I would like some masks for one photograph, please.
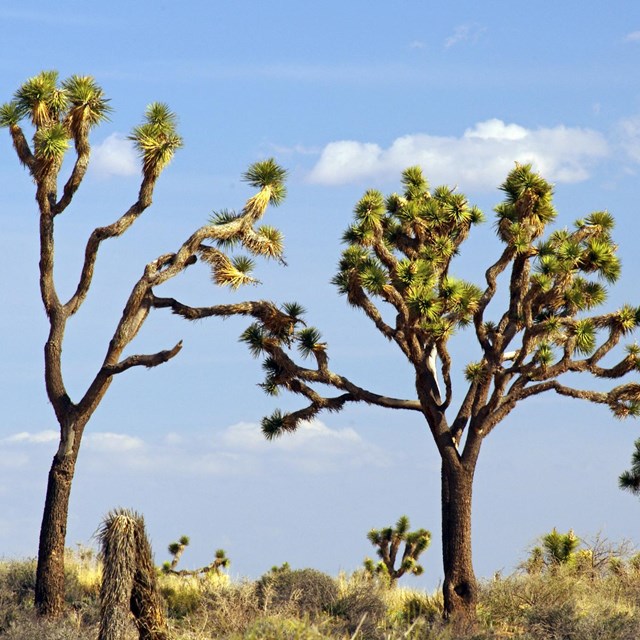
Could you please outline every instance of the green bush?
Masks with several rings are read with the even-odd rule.
[[[256,586],[256,591],[259,607],[266,611],[276,608],[290,607],[302,615],[316,616],[321,613],[328,611],[338,598],[338,587],[336,581],[328,575],[314,569],[291,570],[287,568],[281,568],[269,572],[260,578]]]

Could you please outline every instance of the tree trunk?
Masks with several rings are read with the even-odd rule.
[[[443,591],[444,599],[444,617],[457,625],[474,626],[476,619],[476,609],[478,592],[472,561],[471,518],[473,469],[467,469],[459,460],[454,463],[443,459],[442,468],[442,534],[444,577]]]
[[[57,617],[62,614],[64,607],[64,557],[69,501],[78,450],[77,444],[65,456],[63,451],[59,450],[54,457],[49,474],[45,504],[40,533],[35,594],[35,604],[39,614],[49,617]]]

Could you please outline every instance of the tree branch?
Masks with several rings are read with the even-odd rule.
[[[151,205],[153,192],[157,177],[145,177],[140,188],[138,200],[117,220],[110,225],[94,229],[89,238],[85,250],[85,257],[78,285],[75,292],[65,305],[66,310],[69,315],[75,314],[82,304],[90,288],[94,272],[94,268],[100,246],[104,240],[120,236],[127,231],[145,210]]]
[[[32,152],[21,128],[19,125],[11,125],[9,128],[12,141],[20,162],[29,169],[31,174],[35,179],[35,170],[36,160]]]
[[[104,365],[101,371],[109,375],[116,375],[136,366],[142,366],[150,368],[163,364],[177,355],[182,348],[182,340],[171,349],[158,352],[154,354],[136,355],[130,356],[115,365]]]

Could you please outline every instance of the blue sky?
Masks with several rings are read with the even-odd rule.
[[[166,101],[177,114],[185,144],[160,180],[151,210],[122,238],[102,247],[94,287],[82,311],[69,324],[63,359],[70,394],[77,398],[97,369],[129,290],[147,262],[178,247],[215,209],[240,207],[251,193],[239,178],[250,163],[272,155],[289,170],[288,199],[266,219],[285,233],[288,267],[260,263],[257,274],[263,284],[231,294],[213,287],[203,267],[194,267],[163,291],[192,304],[259,298],[301,302],[328,344],[333,369],[380,394],[411,397],[412,376],[400,355],[330,285],[353,206],[366,188],[396,191],[403,167],[420,163],[432,184],[453,183],[483,209],[489,221],[471,237],[456,269],[477,283],[500,249],[492,231],[491,210],[501,199],[497,187],[516,160],[532,162],[554,184],[559,227],[594,210],[607,209],[615,215],[624,276],[610,292],[609,304],[638,303],[640,128],[640,5],[631,0],[609,2],[606,8],[582,2],[395,2],[348,1],[120,2],[0,2],[0,101],[8,100],[22,81],[44,69],[94,76],[111,99],[112,119],[93,133],[93,166],[72,208],[58,221],[57,278],[63,294],[75,284],[86,237],[94,227],[111,222],[136,199],[139,168],[126,136],[152,100]],[[274,443],[263,442],[257,426],[262,415],[299,406],[295,398],[265,396],[259,388],[261,367],[236,340],[246,324],[239,319],[188,324],[158,311],[149,320],[132,348],[139,353],[168,348],[183,338],[185,347],[177,359],[151,371],[132,370],[118,377],[87,429],[72,495],[68,542],[88,544],[104,513],[117,506],[133,507],[145,515],[159,562],[166,558],[166,544],[187,533],[193,542],[182,562],[192,567],[209,562],[216,547],[226,548],[234,575],[253,577],[284,561],[327,571],[354,570],[371,551],[365,531],[394,522],[402,513],[434,533],[434,543],[424,556],[426,575],[413,583],[433,588],[440,578],[439,463],[424,423],[416,416],[355,405]],[[535,538],[555,526],[588,537],[600,532],[614,540],[637,537],[640,509],[637,499],[617,490],[617,475],[628,466],[639,424],[616,421],[603,409],[552,396],[533,399],[516,410],[486,441],[477,472],[474,499],[474,560],[479,576],[514,568]],[[56,424],[44,391],[41,354],[47,328],[37,286],[37,220],[31,180],[15,159],[6,130],[0,140],[2,293],[0,391],[3,409],[0,443],[0,555],[34,556],[49,464],[56,447]],[[473,340],[463,332],[452,344],[456,381],[475,354]]]

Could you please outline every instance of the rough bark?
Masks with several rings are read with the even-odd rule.
[[[39,614],[57,618],[64,610],[64,558],[69,502],[78,451],[78,442],[65,454],[63,442],[54,457],[49,474],[45,504],[40,532],[35,597],[35,604]]]
[[[473,469],[469,470],[460,463],[453,465],[445,457],[442,464],[442,539],[444,578],[443,589],[445,618],[457,625],[469,626],[475,623],[478,589],[472,563],[471,517],[472,501]]]

